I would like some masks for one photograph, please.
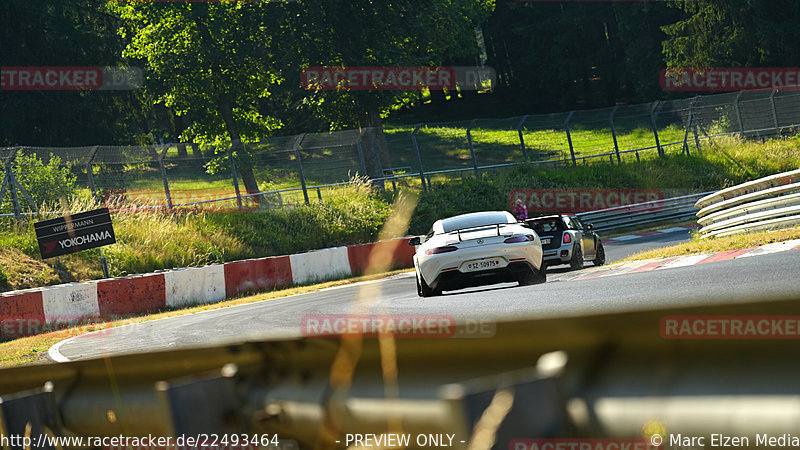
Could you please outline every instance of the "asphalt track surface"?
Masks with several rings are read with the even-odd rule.
[[[458,320],[484,323],[506,318],[534,318],[568,316],[657,308],[667,306],[722,304],[735,297],[768,298],[772,295],[793,294],[800,296],[800,250],[662,270],[580,280],[581,272],[569,271],[563,266],[550,268],[546,284],[523,287],[512,284],[502,284],[446,293],[442,296],[424,299],[417,296],[413,274],[407,273],[372,282],[360,283],[277,299],[124,326],[76,337],[57,344],[55,353],[63,360],[75,360],[108,355],[220,344],[277,337],[301,336],[302,317],[321,315],[364,314],[441,314],[453,316]],[[684,231],[651,236],[606,246],[609,263],[618,260],[634,251],[664,246],[688,239],[688,233]]]

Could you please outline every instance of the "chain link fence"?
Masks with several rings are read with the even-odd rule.
[[[414,184],[428,190],[432,178],[465,177],[525,163],[550,167],[586,164],[616,164],[700,150],[702,141],[725,135],[738,135],[745,138],[762,139],[795,133],[800,125],[800,92],[772,90],[736,92],[645,104],[540,115],[527,115],[502,119],[477,119],[457,122],[429,123],[269,138],[256,142],[186,143],[139,146],[96,146],[61,148],[19,147],[0,149],[3,178],[0,215],[19,216],[36,212],[42,199],[30,174],[42,165],[54,165],[68,171],[76,188],[110,205],[151,208],[260,209],[320,201],[347,192],[341,188],[357,177],[368,177],[379,189],[391,189]]]

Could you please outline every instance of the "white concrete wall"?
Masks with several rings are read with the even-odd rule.
[[[208,266],[178,269],[165,272],[166,306],[178,306],[219,302],[225,299],[225,285],[224,268],[222,264]]]
[[[352,275],[348,257],[347,247],[337,247],[326,249],[313,251],[305,253],[290,255],[290,260],[293,278],[293,282],[297,284],[301,284],[339,278]]]
[[[80,283],[70,284],[42,288],[42,295],[43,307],[47,323],[55,322],[57,319],[61,321],[74,321],[80,318],[85,317],[99,316],[99,307],[97,293],[97,282]]]

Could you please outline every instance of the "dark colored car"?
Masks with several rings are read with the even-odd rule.
[[[568,264],[574,269],[581,269],[586,261],[591,261],[596,267],[605,263],[605,252],[600,238],[593,230],[592,224],[584,225],[576,215],[568,214],[559,214],[528,219],[524,223],[534,230],[541,239],[544,262],[551,266],[553,265]]]

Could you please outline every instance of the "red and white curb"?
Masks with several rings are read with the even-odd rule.
[[[603,244],[611,244],[624,242],[646,237],[660,234],[677,232],[682,231],[686,231],[694,229],[699,228],[699,225],[693,225],[691,226],[687,226],[673,227],[665,229],[646,232],[644,233],[628,235],[616,237],[615,238],[603,239]]]
[[[678,257],[662,258],[657,258],[620,263],[589,269],[576,274],[574,278],[570,277],[569,280],[583,280],[620,275],[681,267],[762,255],[800,249],[800,239],[791,240],[742,249],[731,250],[709,254],[697,254]],[[565,280],[566,276],[557,278]]]
[[[344,278],[364,273],[373,254],[391,267],[404,268],[413,266],[414,247],[408,245],[409,237],[381,242],[325,249],[290,255],[244,260],[221,264],[161,271],[156,273],[0,293],[0,336],[17,337],[21,334],[34,334],[44,324],[76,322],[83,318],[138,315],[161,310],[166,308],[219,302],[246,293],[273,289],[298,284],[304,284]]]

